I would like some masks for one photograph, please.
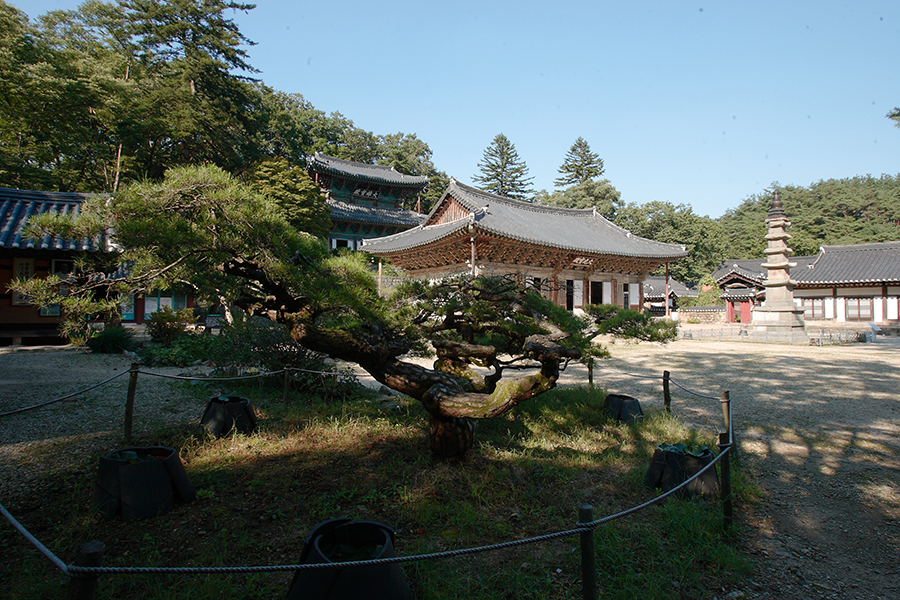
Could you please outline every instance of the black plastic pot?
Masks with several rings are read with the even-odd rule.
[[[287,596],[287,600],[412,600],[412,596],[402,571],[398,564],[301,570],[296,572]],[[331,563],[396,557],[393,545],[394,531],[389,527],[377,522],[334,519],[317,525],[307,538],[300,559],[300,564]]]
[[[205,427],[215,436],[225,435],[234,430],[240,433],[248,434],[254,430],[257,422],[255,412],[249,399],[244,397],[236,396],[220,396],[211,398],[208,402],[204,413],[201,419],[201,426]]]
[[[606,398],[605,405],[608,412],[612,418],[623,422],[630,423],[642,419],[644,415],[639,401],[635,398],[627,395],[617,394],[608,394]]]
[[[177,503],[189,503],[196,497],[195,489],[188,476],[176,450],[168,447],[134,447],[117,450],[108,454],[100,459],[92,502],[93,509],[111,517],[121,515],[124,520],[139,520],[159,515],[172,510]]]
[[[662,492],[666,492],[679,485],[700,471],[714,459],[712,453],[708,448],[704,448],[698,453],[691,453],[674,446],[662,445],[655,449],[651,462],[645,477],[645,483],[648,487],[659,488]],[[677,497],[687,498],[699,495],[715,493],[718,487],[718,480],[715,468],[711,468],[695,480],[676,493]]]

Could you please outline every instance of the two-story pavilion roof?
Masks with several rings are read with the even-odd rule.
[[[393,167],[368,164],[335,158],[316,152],[314,156],[308,160],[308,168],[312,171],[354,180],[384,184],[391,186],[422,189],[429,181],[428,177],[402,174]]]
[[[567,270],[581,271],[587,276],[596,272],[645,275],[660,265],[688,255],[683,246],[658,242],[643,238],[615,225],[591,209],[572,209],[542,206],[498,196],[451,180],[449,186],[422,225],[394,235],[366,240],[361,250],[371,254],[390,258],[392,263],[412,275],[442,275],[465,269],[474,248],[476,264],[491,270],[521,271],[528,267],[544,269],[557,273]]]

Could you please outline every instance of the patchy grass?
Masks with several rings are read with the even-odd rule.
[[[425,412],[417,402],[401,398],[391,409],[370,396],[339,403],[309,398],[284,405],[280,389],[251,386],[239,392],[251,398],[262,416],[256,433],[215,439],[189,428],[163,430],[136,444],[176,446],[198,493],[197,500],[158,517],[134,523],[108,519],[89,512],[98,455],[78,469],[49,476],[40,489],[9,508],[45,545],[69,562],[79,543],[99,539],[106,544],[105,566],[222,566],[297,563],[306,534],[319,522],[339,516],[385,523],[395,529],[397,554],[410,555],[483,545],[571,529],[576,524],[578,504],[591,503],[596,518],[625,509],[654,496],[642,483],[654,446],[663,441],[715,446],[712,438],[686,428],[665,413],[651,413],[641,424],[627,425],[608,420],[603,409],[603,394],[585,389],[554,390],[506,416],[480,423],[475,451],[464,460],[441,461],[427,450]],[[709,598],[746,575],[750,564],[732,549],[734,533],[724,533],[717,498],[691,502],[671,501],[596,529],[598,582],[601,598]],[[501,551],[403,564],[406,577],[418,599],[557,599],[581,597],[580,555],[576,536]],[[134,599],[285,598],[291,573],[249,575],[149,576],[102,576],[97,598]],[[0,578],[10,599],[62,597],[66,579],[9,526],[0,525]],[[756,494],[740,471],[733,480],[739,502]]]

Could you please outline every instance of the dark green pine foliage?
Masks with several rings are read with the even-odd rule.
[[[231,19],[226,17],[226,11],[250,11],[255,5],[219,0],[198,3],[193,0],[120,0],[132,39],[141,48],[140,61],[149,68],[143,91],[141,112],[146,118],[143,136],[149,143],[145,148],[135,148],[137,162],[144,174],[158,179],[166,169],[177,164],[211,162],[233,173],[255,160],[259,152],[253,133],[260,128],[257,119],[263,116],[248,108],[259,104],[258,92],[243,77],[233,76],[233,72],[253,73],[243,46],[252,45]]]
[[[789,185],[778,187],[785,212],[792,225],[788,232],[793,236],[789,243],[794,255],[816,255],[822,245],[843,245],[900,240],[900,176],[883,175],[878,178],[868,175],[841,179],[822,180],[807,187]],[[719,220],[725,229],[729,258],[762,258],[766,247],[764,221],[774,193],[771,189],[747,198],[737,208],[727,211]]]
[[[480,187],[489,192],[514,199],[527,200],[533,195],[534,191],[530,187],[533,178],[528,176],[528,168],[523,160],[519,156],[513,144],[504,134],[500,133],[493,140],[490,146],[485,149],[482,160],[478,164],[480,175],[473,176],[473,181]]]
[[[559,188],[585,183],[603,175],[605,171],[603,159],[597,154],[591,151],[588,142],[579,136],[567,152],[564,162],[558,170],[561,176],[555,180],[555,186]]]
[[[641,205],[631,203],[619,209],[616,216],[615,223],[642,237],[662,242],[684,245],[689,256],[670,263],[669,272],[674,279],[683,282],[696,282],[704,275],[712,272],[726,257],[725,233],[722,225],[709,217],[696,215],[690,206],[682,204],[676,206],[668,202],[652,201]],[[665,274],[665,269],[661,267],[657,274]]]

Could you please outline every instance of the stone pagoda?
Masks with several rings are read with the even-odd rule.
[[[793,297],[793,288],[795,283],[790,277],[790,268],[797,266],[787,258],[792,252],[785,242],[792,237],[785,230],[792,224],[787,220],[777,189],[766,218],[767,261],[761,265],[767,272],[767,279],[763,282],[766,292],[765,300],[763,305],[753,308],[748,340],[756,342],[773,343],[808,344],[808,336],[805,328],[804,309],[795,303]]]

